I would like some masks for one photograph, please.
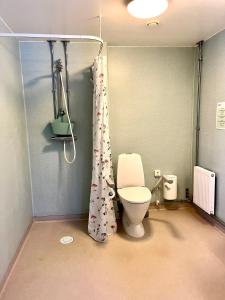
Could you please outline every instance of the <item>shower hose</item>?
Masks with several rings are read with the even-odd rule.
[[[61,72],[60,74],[60,79],[63,93],[63,97],[66,113],[68,119],[70,131],[71,132],[73,147],[73,155],[72,160],[70,160],[67,158],[66,149],[66,141],[64,141],[64,157],[66,162],[70,164],[71,164],[75,161],[76,157],[76,150],[75,139],[74,135],[70,118],[68,110],[66,95],[63,80]]]

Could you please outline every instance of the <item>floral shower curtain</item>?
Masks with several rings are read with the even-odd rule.
[[[100,56],[95,59],[94,64],[92,68],[94,85],[93,102],[93,162],[92,177],[90,201],[88,231],[91,237],[100,242],[106,241],[108,236],[116,231],[117,227],[114,208],[112,199],[115,194],[109,183],[111,181],[113,184],[113,175],[111,151],[109,132],[109,127],[107,99],[107,73],[106,56]]]

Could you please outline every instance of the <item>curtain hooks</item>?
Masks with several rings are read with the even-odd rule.
[[[101,42],[100,47],[98,54],[98,58],[100,56],[103,49],[103,42],[102,44]]]

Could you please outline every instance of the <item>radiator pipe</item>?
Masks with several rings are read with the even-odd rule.
[[[202,73],[203,55],[203,47],[204,41],[201,41],[197,43],[198,51],[198,69],[197,74],[198,78],[197,83],[197,94],[196,113],[196,142],[195,161],[195,165],[198,165],[199,163],[199,147],[200,129],[200,117],[201,99],[201,91]]]

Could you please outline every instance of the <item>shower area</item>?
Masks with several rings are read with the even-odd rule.
[[[75,214],[81,214],[88,211],[92,161],[92,118],[93,86],[90,75],[90,68],[99,49],[99,44],[70,43],[68,49],[69,56],[68,61],[68,69],[70,76],[70,112],[71,118],[75,123],[74,133],[77,137],[76,148],[77,153],[76,162],[72,165],[67,164],[64,159],[63,150],[63,142],[51,140],[52,135],[52,129],[50,123],[54,118],[53,112],[50,57],[49,46],[47,42],[21,43],[21,52],[22,70],[24,85],[24,91],[27,114],[27,121],[31,167],[31,172],[33,196],[34,216],[47,216]],[[54,56],[56,59],[63,58],[64,54],[61,44],[56,42]],[[73,151],[70,143],[67,147],[67,153],[69,157]],[[86,171],[84,176],[79,176],[85,168]]]
[[[92,134],[93,92],[94,88],[92,66],[97,55],[106,51],[100,42],[93,40],[71,39],[67,44],[67,51],[69,82],[69,104],[68,108],[71,121],[75,122],[73,131],[76,139],[76,161],[72,164],[68,164],[64,157],[64,143],[67,157],[70,162],[73,158],[73,145],[70,131],[67,137],[54,135],[52,124],[56,116],[54,112],[51,55],[51,48],[46,38],[30,39],[11,37],[0,37],[0,60],[2,69],[0,83],[1,102],[0,108],[4,113],[4,117],[1,121],[1,137],[2,145],[0,150],[2,171],[0,183],[3,204],[0,209],[1,214],[0,223],[0,234],[1,240],[9,244],[8,248],[4,247],[0,260],[0,282],[6,272],[9,264],[15,254],[15,250],[23,239],[33,217],[37,220],[46,219],[63,218],[74,215],[87,218],[89,209],[92,169]],[[60,40],[54,43],[54,62],[60,59],[62,63],[62,76],[66,97],[68,91],[66,82],[65,55],[64,48]]]
[[[74,133],[77,137],[76,150],[78,154],[76,157],[76,162],[72,165],[68,165],[65,161],[63,155],[63,144],[60,140],[52,141],[51,139],[53,135],[50,123],[54,118],[52,94],[51,64],[49,46],[47,42],[20,42],[22,71],[24,87],[24,94],[27,116],[27,123],[30,157],[32,188],[33,196],[34,216],[45,216],[83,214],[88,212],[92,163],[92,118],[93,86],[90,68],[99,50],[99,43],[86,43],[77,41],[68,43],[68,65],[70,93],[70,114],[71,118],[75,123]],[[64,58],[63,48],[60,42],[54,44],[54,58],[55,60]],[[68,157],[73,156],[73,150],[72,143],[68,143],[66,147]],[[62,70],[64,82],[65,80],[65,70]],[[81,176],[82,170],[86,170],[85,175]]]

